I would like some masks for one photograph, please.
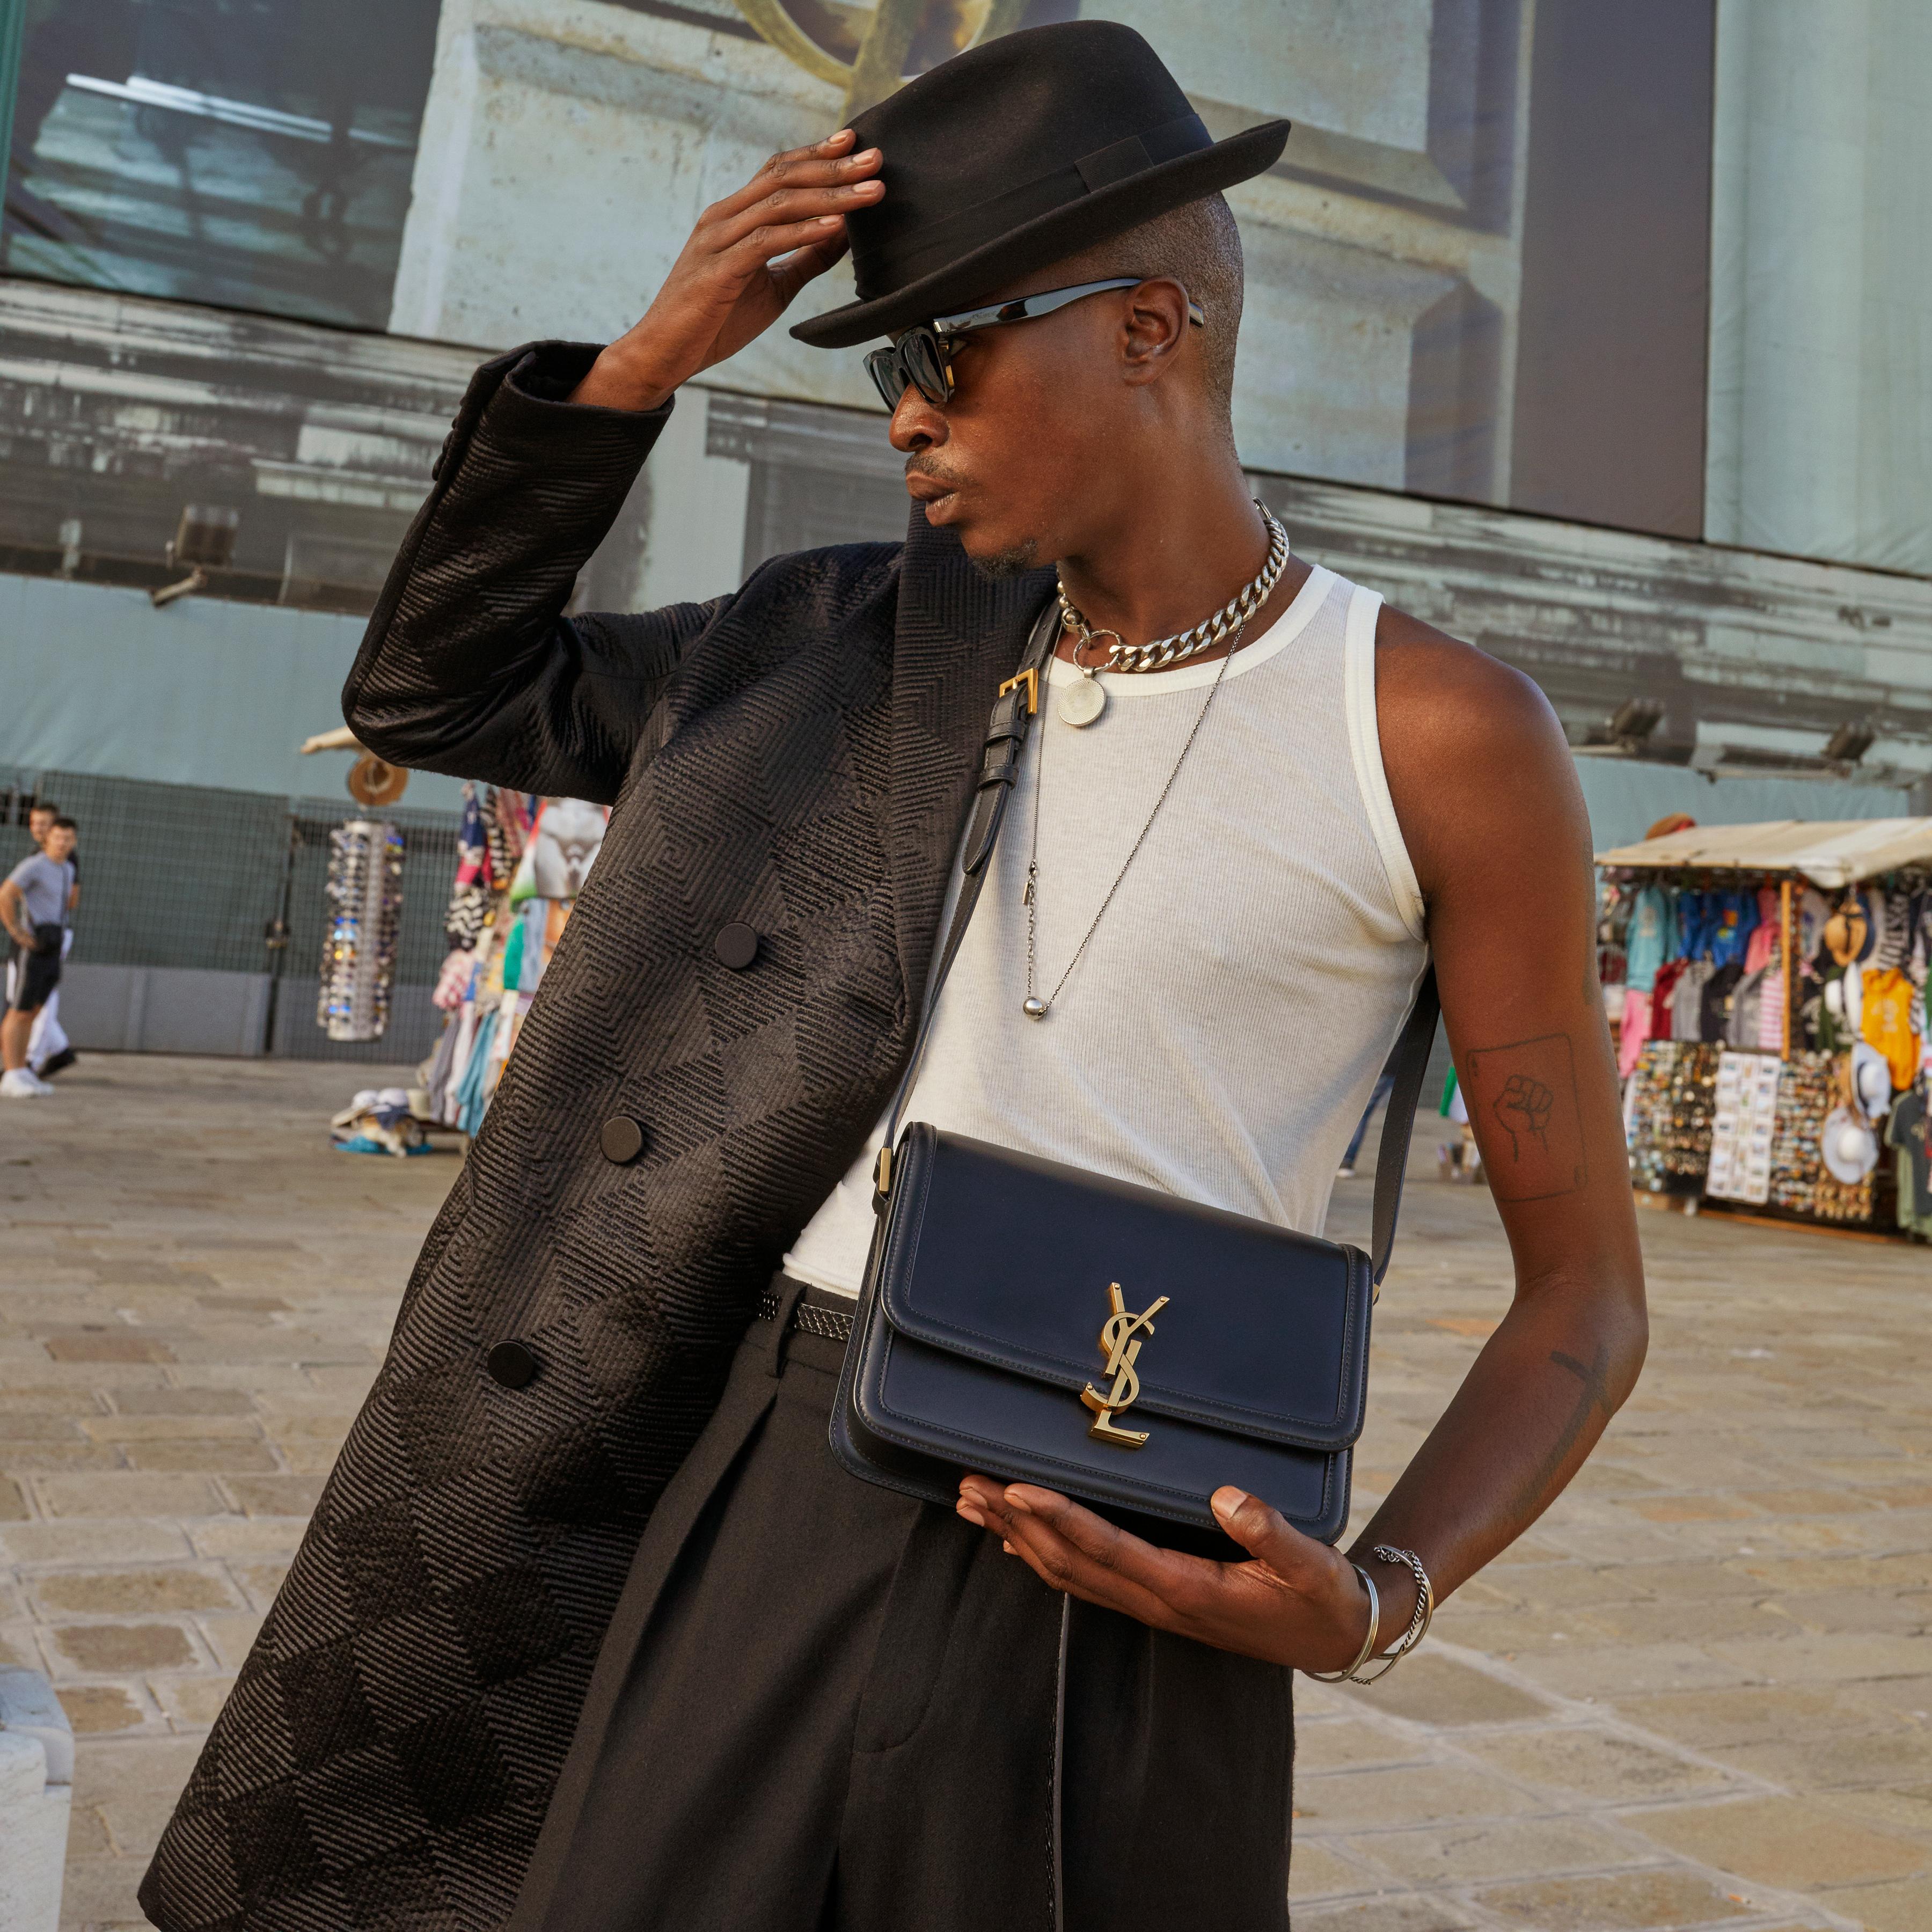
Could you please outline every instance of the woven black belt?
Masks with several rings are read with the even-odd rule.
[[[852,1313],[814,1306],[802,1298],[795,1306],[789,1327],[790,1331],[802,1332],[844,1344],[850,1341],[854,1320]],[[762,1322],[776,1320],[780,1306],[779,1296],[767,1289],[758,1304],[757,1318]]]

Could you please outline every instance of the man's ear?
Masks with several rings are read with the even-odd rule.
[[[1130,292],[1122,340],[1124,369],[1129,381],[1138,384],[1157,381],[1177,360],[1189,326],[1188,298],[1183,285],[1169,277],[1148,279]]]

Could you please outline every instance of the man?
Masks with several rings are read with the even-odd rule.
[[[1588,830],[1562,737],[1533,686],[1322,571],[1288,563],[1230,645],[1160,673],[1085,678],[1106,652],[1196,626],[1274,566],[1235,454],[1228,407],[1240,296],[1238,238],[1219,192],[1280,155],[1281,124],[1213,142],[1145,42],[1117,25],[1083,22],[1018,33],[949,62],[706,212],[643,322],[605,349],[539,344],[478,374],[376,611],[344,698],[357,736],[396,762],[613,805],[608,834],[482,1132],[406,1289],[390,1354],[142,1891],[163,1927],[393,1924],[867,1932],[875,1928],[1285,1926],[1292,1667],[1332,1671],[1400,1637],[1420,1586],[1370,1546],[1412,1549],[1444,1594],[1516,1537],[1564,1486],[1634,1381],[1644,1346],[1641,1274],[1594,959]],[[846,1475],[826,1446],[839,1320],[862,1262],[871,1142],[910,1049],[994,693],[1055,592],[1071,605],[1009,832],[945,996],[917,1108],[939,1125],[987,1118],[1008,1142],[1310,1227],[1430,956],[1492,1157],[1519,1273],[1515,1301],[1354,1552],[1383,1606],[1376,1627],[1351,1563],[1232,1489],[1214,1506],[1250,1562],[1218,1564],[1138,1543],[1050,1492],[964,1477],[953,1512]],[[850,244],[860,300],[796,332],[820,345],[895,339],[876,367],[914,502],[906,541],[776,559],[715,601],[638,616],[562,616],[576,573],[616,514],[682,383],[752,340]],[[935,317],[1071,290],[1066,298],[926,335]]]
[[[54,1090],[28,1066],[28,1047],[34,1023],[58,983],[68,918],[75,898],[74,869],[70,858],[76,835],[74,820],[57,816],[51,820],[40,851],[22,860],[0,884],[0,920],[18,951],[7,1010],[0,1029],[0,1097],[38,1098]]]
[[[29,1070],[45,1082],[76,1063],[78,1058],[59,1022],[60,989],[57,985],[49,994],[33,1026],[28,1046],[27,1063]],[[44,850],[48,832],[60,814],[58,806],[50,801],[36,800],[28,810],[28,829],[34,845]],[[70,853],[68,860],[75,881],[68,897],[68,922],[63,936],[62,957],[63,963],[73,944],[72,916],[80,902],[78,850]],[[10,1004],[19,962],[10,960],[8,988]]]

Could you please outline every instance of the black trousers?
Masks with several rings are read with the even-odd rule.
[[[516,1932],[1164,1932],[1216,1923],[1285,1932],[1292,1751],[1291,1673],[1168,1636],[1054,1593],[991,1538],[951,1514],[854,1478],[833,1461],[826,1437],[842,1346],[760,1322],[740,1349],[722,1405],[652,1517],[600,1658],[580,1726],[510,1927]]]

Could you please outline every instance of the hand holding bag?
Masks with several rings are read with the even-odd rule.
[[[1371,1258],[1357,1249],[913,1122],[898,1133],[944,986],[983,884],[1060,625],[1051,604],[1032,632],[1021,669],[995,703],[961,863],[964,876],[876,1170],[876,1229],[830,1430],[834,1454],[862,1478],[950,1507],[965,1470],[1058,1490],[1155,1542],[1224,1556],[1238,1553],[1213,1519],[1208,1498],[1223,1484],[1260,1496],[1304,1533],[1332,1543],[1348,1520],[1351,1456],[1364,1420],[1370,1312],[1391,1249],[1410,1131],[1438,1014],[1432,968],[1426,970],[1388,1064],[1394,1080],[1377,1159]]]

